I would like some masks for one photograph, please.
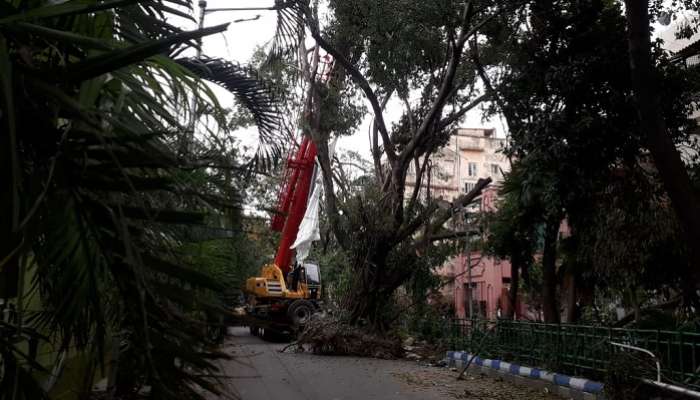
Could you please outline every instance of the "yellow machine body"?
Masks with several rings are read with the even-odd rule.
[[[300,278],[295,291],[290,287],[292,282],[287,282],[281,269],[273,263],[262,267],[260,276],[248,278],[246,282],[246,292],[258,299],[267,299],[271,300],[276,299],[313,299],[320,295],[320,281],[316,284],[310,285],[305,275]]]

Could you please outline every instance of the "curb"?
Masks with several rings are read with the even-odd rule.
[[[560,395],[576,399],[591,400],[604,400],[603,389],[603,384],[595,381],[554,373],[544,370],[522,366],[499,360],[483,359],[477,356],[473,356],[465,352],[447,351],[447,360],[449,365],[455,367],[461,367],[467,363],[472,356],[474,358],[469,368],[481,368],[484,373],[505,375],[511,381],[541,388],[547,387]]]

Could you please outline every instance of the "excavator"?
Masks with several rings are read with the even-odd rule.
[[[271,229],[281,232],[281,239],[273,262],[263,266],[259,275],[247,279],[245,289],[247,297],[246,311],[249,317],[251,334],[265,336],[269,332],[286,333],[302,328],[321,305],[321,280],[319,267],[315,263],[292,261],[294,251],[291,247],[295,244],[301,223],[305,215],[316,170],[316,146],[307,135],[304,135],[296,154],[288,159],[285,179],[279,198],[276,212],[272,219]]]

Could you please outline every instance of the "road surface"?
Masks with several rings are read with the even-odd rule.
[[[458,383],[454,378],[456,373],[444,368],[424,366],[414,361],[396,360],[381,360],[364,358],[321,356],[303,353],[279,353],[285,344],[265,342],[248,334],[247,328],[233,328],[223,350],[235,358],[222,364],[223,373],[228,377],[224,380],[227,392],[243,400],[370,400],[374,399],[391,400],[498,399],[548,400],[561,398],[532,389],[515,387],[508,383],[477,375]],[[216,395],[209,398],[215,400]]]

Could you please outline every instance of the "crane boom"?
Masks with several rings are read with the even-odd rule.
[[[272,228],[279,231],[280,225],[282,234],[274,262],[285,275],[289,272],[293,250],[289,247],[295,242],[301,222],[305,213],[313,176],[316,156],[316,146],[307,135],[304,135],[298,151],[294,159],[289,159],[287,165],[288,171],[287,178],[280,197],[277,213],[272,221]]]

